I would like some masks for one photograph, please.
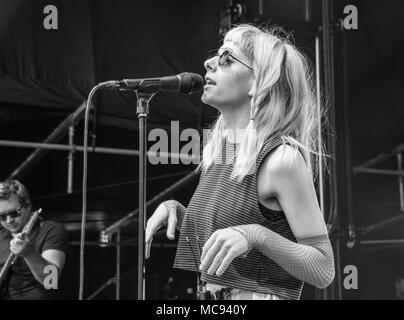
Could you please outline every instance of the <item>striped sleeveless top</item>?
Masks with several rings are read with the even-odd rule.
[[[201,173],[200,181],[190,202],[183,220],[174,263],[174,267],[190,271],[199,271],[201,252],[203,245],[216,230],[238,225],[251,224],[259,224],[266,227],[292,241],[297,242],[283,212],[270,210],[259,204],[257,189],[257,171],[264,158],[282,144],[282,140],[279,136],[267,139],[257,159],[255,168],[253,173],[244,177],[241,183],[230,178],[235,161],[229,161],[236,153],[236,144],[224,142],[222,152],[222,162],[213,164],[206,172]],[[221,276],[208,275],[204,270],[201,275],[202,281],[228,287],[264,293],[274,294],[284,299],[299,299],[303,286],[303,282],[293,277],[277,264],[257,250],[252,249],[246,258],[236,257]]]

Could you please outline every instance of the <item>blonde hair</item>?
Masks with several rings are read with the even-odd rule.
[[[300,147],[310,172],[315,180],[317,159],[316,155],[322,155],[322,150],[318,146],[318,134],[317,129],[321,116],[322,111],[318,112],[314,83],[314,75],[306,57],[292,44],[288,37],[281,36],[282,30],[278,28],[267,29],[245,24],[234,27],[226,34],[225,39],[231,39],[241,50],[246,57],[251,61],[255,80],[250,112],[251,116],[235,160],[232,177],[240,181],[247,175],[253,173],[257,158],[266,140],[273,136],[280,136],[284,144],[288,142],[296,149]],[[203,150],[203,159],[199,167],[205,171],[219,158],[224,141],[224,131],[223,116],[220,115],[213,126]]]

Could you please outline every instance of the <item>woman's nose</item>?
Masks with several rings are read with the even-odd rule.
[[[9,223],[13,221],[15,219],[13,218],[9,215],[7,215],[6,218],[6,222]]]
[[[204,62],[204,66],[207,71],[213,71],[216,67],[216,57],[213,57],[208,59]]]

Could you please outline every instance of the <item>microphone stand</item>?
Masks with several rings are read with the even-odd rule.
[[[178,91],[184,93],[191,93],[201,90],[203,83],[203,78],[199,75],[188,73],[183,73],[178,75],[169,77],[145,79],[139,79],[135,80],[125,79],[121,81],[109,81],[99,84],[106,87],[114,88],[118,88],[123,91],[135,89],[137,100],[137,114],[139,122],[139,152],[140,156],[139,161],[139,209],[138,242],[138,300],[145,300],[145,236],[146,214],[146,175],[147,153],[147,120],[149,112],[149,102],[158,91],[162,89],[164,83],[164,89],[168,91]],[[83,197],[83,209],[85,206],[85,197]]]
[[[145,300],[145,236],[146,214],[146,176],[147,154],[147,120],[149,113],[149,103],[155,94],[156,93],[143,93],[136,90],[137,102],[137,114],[139,122],[139,150],[140,154],[139,161],[139,204],[138,247],[138,300]]]

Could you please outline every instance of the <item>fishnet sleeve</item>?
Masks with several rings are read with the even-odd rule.
[[[175,200],[167,200],[162,203],[164,205],[170,210],[173,208],[176,210],[177,218],[177,222],[176,229],[179,230],[181,229],[183,219],[187,210],[185,206],[184,206],[179,202]]]
[[[335,272],[333,251],[327,235],[303,239],[299,239],[298,243],[293,242],[265,227],[257,224],[236,226],[245,232],[244,234],[249,243],[250,247],[258,250],[278,264],[286,271],[294,277],[321,289],[326,287],[331,284],[335,276]]]

